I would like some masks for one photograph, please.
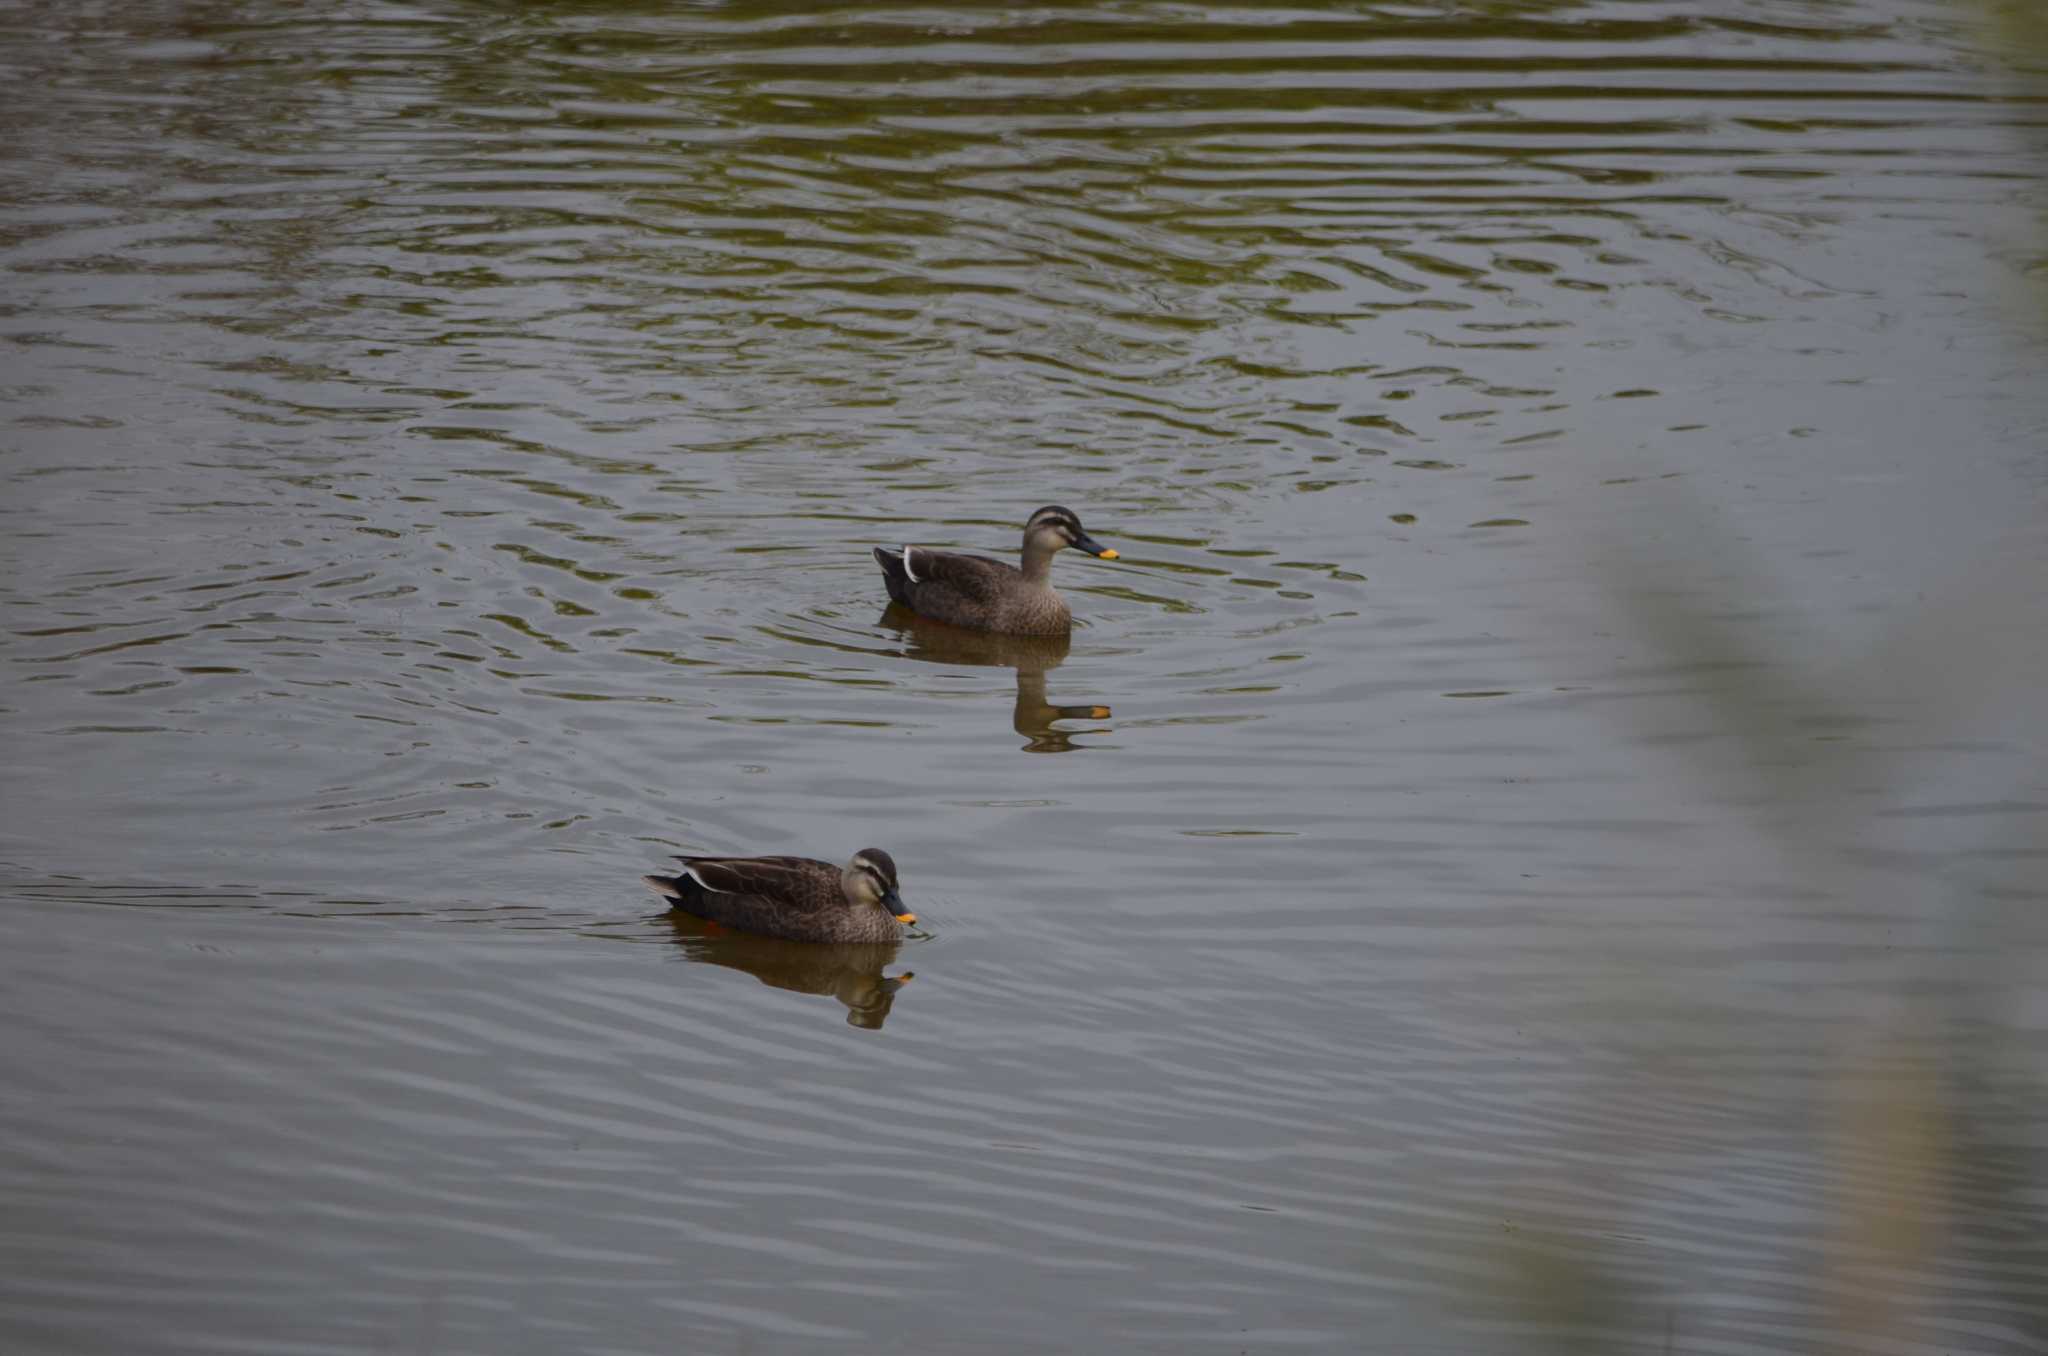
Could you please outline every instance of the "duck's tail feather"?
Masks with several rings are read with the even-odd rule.
[[[643,875],[642,880],[651,890],[667,899],[672,903],[681,903],[686,897],[684,890],[685,878],[653,875]]]
[[[873,553],[884,574],[887,590],[893,601],[906,606],[910,605],[907,593],[907,578],[902,551],[878,546],[873,549]]]

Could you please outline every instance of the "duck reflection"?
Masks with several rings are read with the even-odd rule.
[[[739,933],[677,911],[663,917],[674,930],[676,943],[690,961],[746,971],[767,986],[797,993],[829,995],[846,1007],[848,1025],[871,1030],[881,1030],[900,989],[912,979],[912,971],[889,977],[882,972],[895,961],[901,946],[893,943],[847,944],[796,942]]]
[[[979,632],[930,621],[894,603],[878,619],[879,627],[896,633],[907,657],[940,664],[1014,668],[1018,693],[1013,712],[1013,730],[1025,738],[1024,751],[1043,753],[1072,751],[1074,735],[1108,733],[1101,729],[1066,731],[1054,727],[1059,720],[1103,720],[1111,717],[1111,708],[1100,705],[1051,705],[1046,698],[1046,674],[1066,659],[1071,641],[1068,636],[1029,636]]]

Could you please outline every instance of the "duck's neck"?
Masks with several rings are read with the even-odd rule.
[[[1022,549],[1021,572],[1028,583],[1048,586],[1051,563],[1057,548],[1027,538]]]

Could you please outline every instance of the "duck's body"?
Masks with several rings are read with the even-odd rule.
[[[791,856],[740,858],[680,857],[684,870],[676,877],[645,875],[644,882],[680,910],[736,930],[798,941],[845,943],[895,942],[901,940],[903,924],[916,922],[898,896],[895,864],[886,851],[864,848],[843,868],[815,859]]]
[[[1021,567],[982,556],[910,546],[873,549],[891,598],[921,616],[971,629],[1017,635],[1065,636],[1073,622],[1068,605],[1050,585],[1051,559],[1058,550],[1073,546],[1105,559],[1117,559],[1117,553],[1089,537],[1074,514],[1058,506],[1046,506],[1032,515],[1025,527]]]
[[[971,629],[1017,635],[1065,636],[1072,628],[1070,607],[1044,578],[1033,580],[1017,567],[983,556],[905,546],[898,550],[874,547],[891,598],[922,616]]]

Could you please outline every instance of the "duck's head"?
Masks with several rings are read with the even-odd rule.
[[[1069,547],[1076,548],[1103,559],[1118,559],[1118,551],[1103,545],[1088,535],[1077,516],[1071,510],[1055,505],[1041,508],[1032,514],[1025,527],[1024,534],[1026,551],[1050,552]]]
[[[855,854],[843,870],[842,883],[847,897],[857,905],[883,907],[901,923],[913,926],[918,919],[903,902],[898,891],[897,869],[892,858],[886,851],[876,848],[866,848]]]

